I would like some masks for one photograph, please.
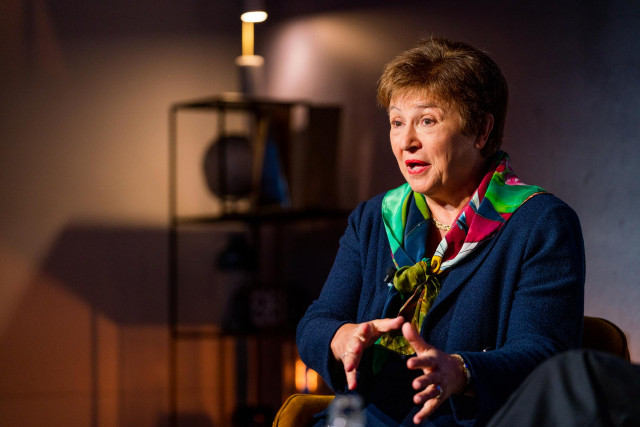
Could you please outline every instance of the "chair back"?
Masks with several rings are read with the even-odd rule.
[[[627,339],[623,331],[615,324],[609,320],[597,317],[584,316],[583,331],[583,342],[582,347],[584,348],[608,352],[624,359],[630,362],[630,356]]]

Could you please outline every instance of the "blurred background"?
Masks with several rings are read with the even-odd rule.
[[[309,138],[296,155],[291,194],[320,193],[321,215],[192,224],[181,228],[176,241],[170,239],[174,216],[170,209],[170,111],[178,103],[247,90],[247,70],[241,71],[235,60],[242,52],[241,1],[155,0],[92,2],[73,0],[4,0],[0,12],[0,426],[65,426],[264,425],[285,396],[297,390],[321,390],[297,363],[303,379],[296,384],[296,352],[291,340],[292,321],[321,287],[347,220],[338,213],[403,182],[389,147],[386,114],[375,105],[376,82],[385,63],[425,35],[434,34],[471,43],[489,52],[505,73],[511,92],[504,147],[520,177],[559,196],[576,210],[582,222],[587,257],[586,314],[611,319],[628,335],[632,360],[640,360],[640,124],[640,2],[632,0],[555,2],[366,0],[266,1],[268,20],[254,25],[255,51],[265,63],[251,70],[252,94],[267,99],[337,108],[328,122],[336,131],[322,143]],[[202,161],[217,130],[215,111],[180,112],[178,142],[188,144],[179,152],[178,213],[220,213],[225,206],[207,187]],[[286,313],[275,320],[242,311],[258,298],[257,306],[286,304]],[[308,155],[317,144],[326,144],[325,158]]]

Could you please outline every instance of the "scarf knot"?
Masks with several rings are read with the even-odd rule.
[[[402,267],[395,272],[393,279],[393,285],[401,294],[413,293],[418,286],[428,283],[436,275],[440,272],[439,267],[440,263],[435,259],[430,260],[424,259],[411,266],[406,266]]]
[[[413,293],[417,287],[427,282],[428,278],[430,274],[428,270],[429,268],[424,259],[412,266],[404,266],[397,270],[393,279],[393,286],[400,292],[404,294],[409,293]]]
[[[411,266],[404,266],[397,270],[393,279],[393,286],[398,293],[402,301],[402,305],[397,315],[402,316],[416,328],[420,328],[427,313],[439,292],[441,287],[436,275],[433,271],[434,262],[424,259]],[[383,334],[377,343],[399,354],[410,355],[416,352],[398,330]]]

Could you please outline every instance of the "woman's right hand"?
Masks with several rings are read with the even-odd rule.
[[[331,349],[335,358],[343,363],[349,390],[353,390],[357,387],[356,372],[364,350],[375,343],[382,334],[394,330],[399,330],[402,326],[404,322],[403,316],[392,319],[378,319],[359,324],[354,324],[350,323],[342,325],[335,334],[331,342]]]

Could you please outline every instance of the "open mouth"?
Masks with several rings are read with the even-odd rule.
[[[410,159],[405,161],[405,165],[407,166],[407,169],[410,174],[417,174],[422,172],[428,168],[429,164],[429,163],[414,159]]]

